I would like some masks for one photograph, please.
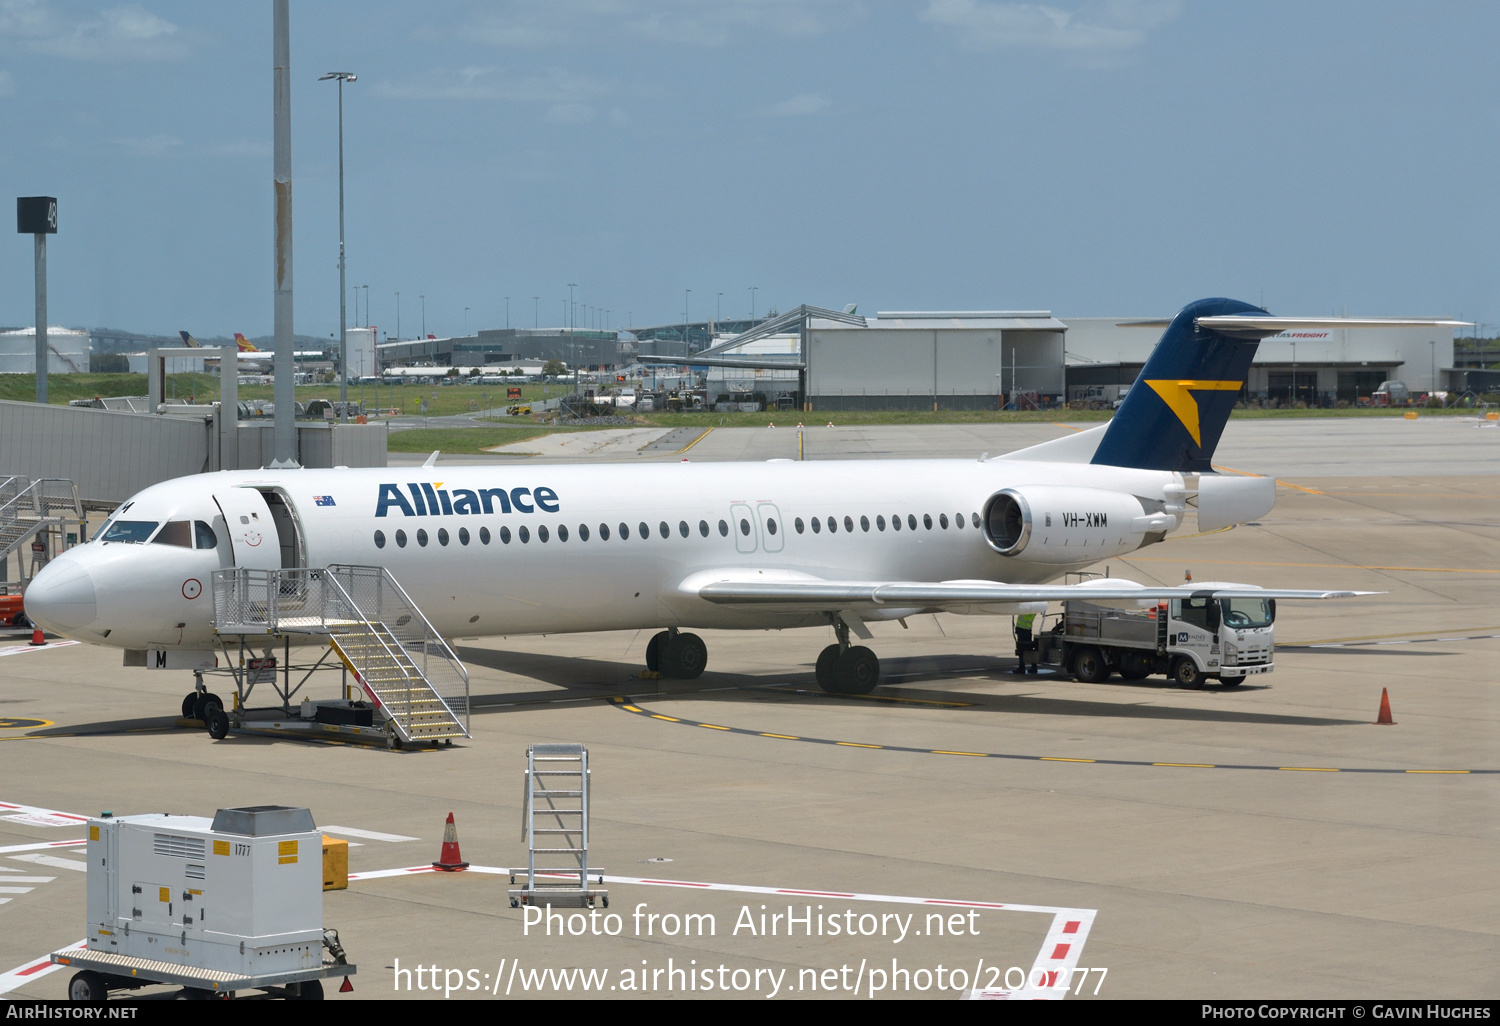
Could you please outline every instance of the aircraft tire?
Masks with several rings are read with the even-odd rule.
[[[659,673],[662,669],[662,654],[670,644],[671,634],[667,631],[661,631],[653,636],[648,643],[646,650],[646,668],[650,671]]]
[[[195,697],[194,718],[207,722],[207,712],[210,705],[223,709],[223,700],[216,695],[206,692]]]
[[[1189,656],[1178,657],[1173,669],[1173,676],[1175,680],[1181,687],[1194,690],[1201,689],[1204,685],[1203,675],[1193,660]]]
[[[1074,676],[1080,681],[1088,683],[1101,683],[1107,680],[1111,672],[1103,655],[1097,648],[1087,647],[1080,650],[1074,658],[1073,669]]]
[[[187,693],[182,702],[181,709],[182,718],[191,719],[196,718],[196,707],[198,699],[198,693],[196,691]]]
[[[673,679],[688,680],[697,679],[705,670],[708,655],[706,645],[699,636],[689,633],[679,633],[670,645],[666,649],[666,658],[661,660],[663,674]]]
[[[229,731],[230,723],[227,715],[222,708],[216,705],[212,705],[206,711],[205,725],[210,736],[217,741],[225,738]]]
[[[840,693],[854,695],[869,694],[879,683],[880,677],[879,660],[869,647],[857,646],[848,649],[838,658],[836,677]]]
[[[824,691],[831,694],[840,694],[837,678],[837,667],[840,653],[838,645],[830,644],[819,655],[815,665],[815,674],[817,682]]]

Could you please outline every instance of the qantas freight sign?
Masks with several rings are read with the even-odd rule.
[[[384,483],[379,486],[375,517],[387,518],[394,510],[407,517],[495,514],[516,512],[523,513],[543,512],[556,514],[561,509],[556,491],[546,487],[485,488],[444,490],[441,483],[407,483],[405,495],[400,484]]]

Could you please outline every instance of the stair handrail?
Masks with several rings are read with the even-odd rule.
[[[380,609],[380,621],[395,639],[456,722],[461,725],[466,735],[469,731],[469,674],[460,659],[388,569],[382,566],[362,566],[343,564],[331,564],[325,568],[351,606],[359,608],[342,581],[336,579],[341,575],[346,577],[351,588],[356,577],[373,578],[379,588],[389,588],[409,619],[404,625],[398,617],[390,618]],[[418,632],[411,628],[421,625],[420,637],[410,637],[410,645],[400,637],[404,632],[415,636]],[[411,647],[421,645],[421,661],[414,658]],[[432,655],[439,656],[439,660],[429,660]]]
[[[388,659],[397,666],[401,665],[397,652],[393,651],[382,635],[382,630],[392,638],[400,652],[412,665],[416,665],[400,642],[383,622],[370,619],[329,568],[313,570],[309,576],[330,586],[342,601],[346,611],[366,628],[369,635],[377,641]],[[357,660],[359,665],[353,667],[362,688],[382,707],[383,711],[397,726],[404,740],[412,740],[412,711],[410,703],[406,705],[404,713],[400,713],[378,697],[373,688],[367,683],[370,658],[366,654]],[[329,596],[325,594],[321,607],[323,626],[328,629]],[[345,656],[352,658],[351,653],[345,652]]]
[[[0,504],[0,525],[15,523],[21,519],[23,503],[28,499],[30,507],[29,512],[35,515],[40,515],[40,510],[37,499],[37,481],[29,481],[24,488],[19,489],[13,497]]]

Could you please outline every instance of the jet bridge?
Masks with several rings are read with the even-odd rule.
[[[240,730],[303,730],[369,740],[384,734],[390,748],[414,743],[451,746],[453,737],[469,737],[469,674],[459,659],[385,567],[334,565],[323,568],[229,568],[213,573],[215,632],[230,669],[204,672],[231,675],[236,694],[232,710],[204,710],[204,719],[212,735],[223,737],[231,725]],[[314,673],[321,670],[341,672],[342,696],[335,701],[302,700],[294,709],[293,700]],[[292,647],[325,638],[329,647],[314,664],[292,665]],[[281,702],[275,707],[252,709],[248,704],[255,687],[269,684]],[[274,658],[279,646],[284,661]]]

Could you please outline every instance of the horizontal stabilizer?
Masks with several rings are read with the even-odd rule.
[[[1218,315],[1195,318],[1196,327],[1210,329],[1232,337],[1244,339],[1261,339],[1292,330],[1316,330],[1348,328],[1469,327],[1472,323],[1449,319],[1412,318],[1315,318],[1281,317],[1265,315]]]

